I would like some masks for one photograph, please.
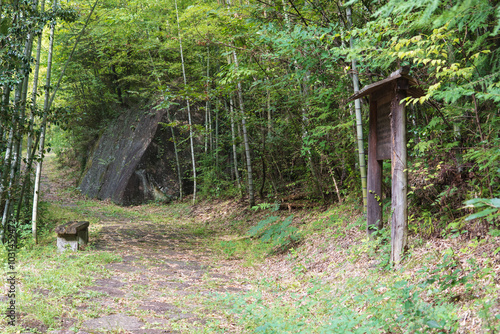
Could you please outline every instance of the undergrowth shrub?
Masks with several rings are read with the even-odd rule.
[[[280,217],[276,216],[269,216],[262,220],[248,231],[248,235],[253,238],[258,238],[261,242],[269,244],[271,247],[270,254],[275,253],[280,253],[286,251],[295,245],[298,244],[302,237],[299,231],[296,227],[291,225],[293,222],[293,214],[282,221],[280,221]]]
[[[482,319],[483,329],[496,333],[500,328],[500,315],[494,315],[495,302],[488,299],[481,299],[488,296],[483,286],[477,284],[478,280],[487,278],[492,275],[488,269],[479,267],[473,260],[462,266],[457,256],[451,252],[446,252],[441,261],[431,268],[424,267],[414,275],[408,277],[402,272],[382,272],[372,271],[369,275],[362,277],[353,277],[343,280],[342,284],[331,285],[318,278],[311,278],[297,288],[283,286],[281,280],[263,280],[257,283],[256,289],[244,295],[217,295],[218,299],[227,305],[245,329],[254,333],[454,333],[459,329],[463,304],[456,303],[461,298],[478,298],[477,302],[480,307],[479,315]]]

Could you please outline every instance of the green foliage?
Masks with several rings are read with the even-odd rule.
[[[276,216],[272,216],[268,215],[267,218],[264,219],[257,223],[257,225],[253,227],[248,231],[248,235],[252,237],[256,237],[258,238],[262,237],[265,232],[267,232],[267,241],[271,235],[272,235],[274,230],[276,230],[276,226],[274,229],[269,229],[269,225],[274,226],[273,224],[277,222],[278,221],[280,217]]]
[[[278,201],[274,203],[262,202],[264,203],[259,203],[255,206],[252,207],[252,210],[258,211],[259,210],[263,210],[270,209],[271,211],[275,211],[279,210],[280,206],[280,204]]]
[[[98,17],[85,34],[68,70],[59,104],[70,105],[72,112],[64,114],[74,150],[82,163],[104,127],[130,107],[153,110],[169,108],[173,116],[166,124],[179,133],[178,144],[184,170],[191,162],[185,159],[189,132],[181,99],[189,99],[193,106],[195,150],[201,196],[207,198],[238,197],[245,191],[246,163],[242,141],[241,121],[245,118],[250,143],[252,175],[263,202],[257,207],[268,210],[270,203],[300,190],[308,198],[330,203],[347,194],[360,194],[355,142],[354,117],[347,101],[352,92],[351,59],[357,59],[361,87],[380,80],[405,65],[424,91],[424,95],[407,99],[408,125],[411,232],[425,236],[438,235],[446,229],[463,232],[464,223],[462,203],[473,198],[493,199],[500,197],[499,162],[500,51],[497,41],[499,4],[485,0],[462,0],[453,2],[440,0],[395,1],[351,1],[353,25],[347,24],[344,5],[329,1],[289,3],[273,0],[265,5],[252,1],[241,6],[236,3],[226,6],[214,1],[203,2],[179,1],[179,12],[185,52],[187,85],[183,84],[173,3],[169,0],[154,2],[105,2],[96,12]],[[75,35],[68,25],[58,30],[56,59],[63,60],[69,51],[67,45]],[[382,204],[390,203],[390,177],[385,177]],[[243,92],[244,116],[241,113],[236,91],[239,83]],[[240,181],[235,178],[233,148],[234,139]],[[368,108],[363,100],[363,127],[367,128]],[[492,207],[485,210],[483,214],[497,219]],[[238,68],[231,59],[234,52],[238,55]],[[347,47],[352,36],[355,47]],[[391,175],[386,164],[384,175]]]
[[[249,237],[257,238],[263,243],[270,244],[272,253],[283,252],[297,244],[301,240],[301,235],[296,227],[291,225],[293,222],[293,214],[280,222],[280,217],[276,216],[269,216],[262,220],[249,230],[248,233]]]
[[[427,332],[455,332],[460,326],[459,306],[455,305],[455,300],[479,293],[480,289],[474,284],[475,280],[485,278],[491,275],[488,269],[481,269],[471,259],[467,268],[463,268],[455,255],[448,253],[432,268],[422,268],[412,280],[396,276],[401,273],[392,273],[385,277],[376,272],[372,272],[364,278],[354,278],[344,283],[342,287],[329,285],[319,279],[312,279],[294,288],[280,286],[279,281],[265,280],[258,283],[258,289],[245,295],[228,295],[219,297],[235,313],[240,324],[252,332],[271,333],[324,333]],[[483,308],[484,328],[498,328],[500,321],[490,310],[493,305],[488,301]],[[450,291],[458,291],[460,295],[450,298]]]
[[[477,219],[485,219],[492,225],[488,233],[493,237],[500,237],[500,231],[498,222],[500,221],[500,198],[484,199],[479,198],[475,198],[464,202],[466,208],[479,208],[481,211],[470,215],[465,218],[466,221],[469,221]],[[500,246],[493,253],[495,255],[500,252]]]
[[[465,202],[467,208],[468,207],[480,208],[483,210],[474,214],[469,215],[465,220],[471,220],[479,218],[484,218],[491,222],[496,221],[500,218],[500,198],[487,199],[475,198],[477,199],[472,199]]]
[[[3,229],[6,225],[6,220],[11,220],[19,222],[17,227],[24,238],[28,227],[26,221],[31,214],[29,193],[33,193],[29,186],[33,170],[33,160],[26,160],[21,169],[23,140],[29,132],[33,138],[39,134],[41,129],[38,123],[34,123],[30,114],[34,116],[40,116],[38,109],[30,107],[26,95],[34,62],[32,55],[35,38],[41,35],[45,26],[59,19],[64,20],[66,24],[75,21],[76,15],[74,8],[57,6],[42,12],[38,5],[38,1],[29,0],[25,1],[8,1],[0,4],[0,146],[0,201],[2,209],[3,225],[0,229],[1,242],[5,241]],[[54,114],[54,110],[45,110],[49,117]]]

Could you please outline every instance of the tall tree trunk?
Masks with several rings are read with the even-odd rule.
[[[3,139],[2,144],[2,153],[5,149],[5,153],[2,166],[0,166],[0,204],[3,200],[3,195],[5,188],[7,180],[7,175],[9,174],[10,158],[11,137],[13,134],[13,129],[9,129],[4,135],[6,139]],[[10,103],[10,94],[11,90],[9,86],[6,86],[3,91],[2,100],[2,105],[0,110],[5,114],[7,113],[7,110]]]
[[[50,96],[50,91],[51,73],[54,41],[55,21],[51,22],[49,45],[47,64],[47,72],[45,90],[45,94],[43,116],[41,127],[40,139],[38,157],[35,180],[32,215],[32,232],[35,243],[37,243],[37,221],[38,207],[40,184],[44,151],[45,136],[47,119],[49,110]],[[54,0],[53,5],[53,9],[55,10],[57,6],[57,0]]]
[[[242,194],[242,190],[241,183],[238,168],[238,162],[236,142],[235,132],[234,111],[234,103],[233,98],[231,93],[230,98],[230,113],[231,131],[231,135],[233,152],[233,156],[234,168],[237,185],[240,191]]]
[[[173,127],[171,127],[172,141],[173,141],[175,158],[179,185],[179,199],[182,200],[183,198],[183,188],[182,171],[180,166],[180,162],[178,152],[177,143],[175,133],[175,131]],[[170,124],[172,121],[169,110],[167,110],[167,119]]]
[[[238,82],[237,86],[238,88],[238,96],[240,108],[240,112],[242,117],[242,122],[243,138],[245,147],[245,151],[247,164],[247,171],[249,202],[250,207],[256,206],[255,205],[254,190],[252,173],[251,154],[250,150],[248,137],[247,133],[246,120],[243,100],[243,96],[241,82]],[[236,70],[238,70],[238,61],[237,56],[235,51],[233,49],[233,54]]]
[[[316,171],[316,167],[314,162],[312,158],[312,154],[310,149],[306,149],[307,161],[308,162],[316,189],[318,195],[324,199],[323,191]],[[307,125],[309,121],[307,114],[307,105],[302,106],[302,129],[303,133],[302,137],[303,141],[307,136],[308,132],[307,131]],[[304,78],[302,85],[300,82],[299,84],[302,88],[303,99],[307,102],[308,94],[308,88],[307,84],[309,73]]]
[[[196,201],[197,183],[196,166],[194,150],[193,130],[192,123],[190,105],[188,96],[186,98],[187,107],[188,115],[189,131],[190,137],[190,143],[192,163],[193,175],[193,205]],[[187,86],[187,82],[186,75],[184,58],[183,56],[182,39],[179,20],[177,1],[174,1],[175,5],[177,22],[178,30],[180,51],[183,76],[184,81],[184,85]]]
[[[31,185],[31,178],[32,156],[31,152],[32,148],[31,135],[32,135],[34,114],[32,109],[28,123],[27,153],[26,166],[24,174],[24,177],[20,177],[20,181],[22,178],[22,188],[18,200],[16,220],[19,220],[26,189],[30,189]],[[24,80],[21,101],[22,101],[21,110],[21,119],[23,122],[23,128],[26,117],[26,112],[28,89],[29,80],[31,65],[31,60],[28,64],[28,70]],[[31,59],[33,46],[34,36],[34,32],[30,30],[25,55],[28,59]],[[35,91],[35,104],[36,102],[36,87],[38,78],[39,64],[39,54],[37,51],[37,62],[35,65],[35,75],[33,84]],[[38,0],[33,1],[33,11],[36,12],[38,5]],[[42,0],[41,11],[42,13],[44,10],[44,0]],[[41,46],[41,35],[40,33],[39,44],[38,51]],[[19,157],[22,153],[22,146],[19,149]]]
[[[262,152],[261,156],[262,168],[262,181],[260,189],[259,188],[259,193],[261,200],[264,200],[264,192],[266,180],[266,161],[265,163],[266,157],[266,131],[262,131]]]
[[[209,142],[209,147],[210,151],[213,151],[213,144],[212,123],[212,119],[210,111],[208,114],[208,124]]]
[[[362,127],[361,105],[359,99],[355,99],[355,106],[357,137],[358,152],[359,158],[361,180],[363,199],[363,203],[364,211],[366,214],[367,202],[367,175],[364,149]],[[359,90],[359,86],[358,75],[356,65],[356,59],[352,59],[352,76],[354,91],[356,94]],[[351,8],[349,5],[346,10],[347,14],[348,22],[351,29],[352,26],[352,17]],[[351,35],[350,42],[350,47],[353,48],[354,44],[353,39]]]
[[[0,164],[0,208],[4,202],[4,192],[6,189],[7,182],[8,180],[7,175],[9,175],[10,159],[10,153],[11,135],[13,135],[13,128],[5,129],[0,125],[0,130],[3,132],[0,138],[0,142],[1,152],[6,152],[2,159],[2,164]],[[10,88],[7,84],[7,86],[3,87],[1,104],[0,109],[1,113],[6,115],[10,102]],[[2,225],[0,225],[0,241],[4,242],[4,235],[5,227]],[[6,133],[5,130],[10,130]]]
[[[17,150],[18,161],[16,168],[16,173],[19,173],[19,180],[24,180],[28,182],[22,182],[21,187],[21,191],[17,199],[18,203],[17,204],[16,220],[18,221],[20,217],[20,214],[25,194],[25,190],[30,179],[29,177],[28,178],[21,176],[21,164],[22,146],[26,116],[26,109],[28,89],[30,68],[31,68],[30,63],[28,69],[22,85],[22,90],[20,100],[20,116],[21,124],[20,126],[21,130],[19,134],[19,144]],[[31,58],[34,37],[32,32],[30,32],[26,49],[25,55],[27,58]],[[31,164],[27,163],[24,172],[25,175],[30,177],[31,171]],[[36,0],[33,6],[35,11],[38,4]],[[29,150],[27,147],[27,151]]]
[[[207,45],[207,68],[206,93],[206,97],[205,118],[205,153],[209,152],[208,151],[208,140],[210,135],[209,132],[209,125],[208,125],[210,110],[210,81],[209,77],[210,73],[210,56],[209,47]]]
[[[32,166],[34,159],[34,154],[31,154],[27,162],[26,172],[24,176],[24,180],[23,182],[18,204],[16,220],[19,220],[19,218],[24,198],[24,194],[25,194],[27,189],[30,189],[31,183],[30,181],[31,177],[31,172]],[[34,146],[35,148],[38,144],[40,137],[39,135],[35,138]]]
[[[4,229],[8,220],[11,216],[10,212],[12,207],[13,195],[18,186],[17,177],[20,171],[21,163],[21,157],[23,137],[23,131],[25,115],[26,97],[30,71],[30,61],[28,61],[27,66],[22,69],[23,79],[18,83],[15,91],[13,120],[12,127],[12,142],[11,151],[12,159],[10,167],[8,192],[2,217],[2,225]],[[24,48],[24,59],[30,59],[31,55],[31,50],[33,37],[33,33],[29,31],[26,36],[26,40]]]
[[[215,149],[216,175],[218,178],[219,164],[219,111],[218,113],[219,108],[216,108],[215,115]]]
[[[32,88],[31,103],[31,111],[29,123],[29,128],[27,140],[27,160],[29,161],[31,157],[35,150],[35,148],[33,145],[33,130],[35,114],[36,106],[37,95],[39,72],[42,41],[42,33],[38,36],[37,46],[36,59],[34,75]],[[42,14],[45,9],[45,0],[41,0],[41,8],[40,10]]]
[[[271,101],[270,90],[268,89],[266,89],[267,105],[267,131],[268,131],[267,135],[270,136],[271,136],[272,130],[272,118]],[[269,82],[269,79],[266,80]]]
[[[7,193],[5,197],[5,203],[4,210],[2,216],[2,242],[6,241],[5,240],[5,235],[6,225],[8,214],[8,210],[10,206],[11,189],[12,171],[12,154],[14,146],[14,139],[15,133],[13,124],[9,132],[5,157],[4,164],[6,168],[3,172],[3,178],[0,187],[2,187],[0,194],[4,195],[7,189]]]

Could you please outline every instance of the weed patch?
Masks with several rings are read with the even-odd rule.
[[[268,254],[284,252],[300,242],[301,235],[298,229],[292,225],[293,219],[293,214],[280,222],[280,218],[276,216],[269,216],[262,220],[248,231],[248,235],[251,237],[260,239],[262,243],[268,244],[270,248]]]
[[[311,279],[299,289],[282,288],[278,280],[263,280],[256,283],[256,289],[244,295],[219,295],[218,300],[228,306],[243,327],[257,333],[428,333],[440,332],[452,333],[457,331],[460,325],[460,306],[448,297],[451,288],[466,294],[482,293],[473,283],[478,274],[489,275],[488,271],[480,270],[473,262],[469,268],[458,268],[456,260],[451,256],[446,256],[434,269],[423,268],[416,277],[409,279],[402,279],[399,272],[378,275],[373,273],[365,277],[348,279],[343,285],[329,285],[319,279]],[[482,303],[482,309],[485,328],[497,332],[500,328],[499,316],[488,311],[492,304]]]
[[[107,252],[67,252],[59,253],[53,243],[52,245],[38,246],[31,249],[27,248],[20,249],[18,256],[19,266],[17,275],[19,280],[20,291],[16,296],[20,313],[35,315],[37,319],[49,328],[58,328],[57,318],[63,314],[75,318],[79,317],[78,311],[67,306],[78,300],[92,298],[82,289],[86,286],[90,285],[97,276],[106,275],[104,265],[111,262],[120,261],[120,257]],[[21,328],[7,327],[9,333],[14,333]],[[2,247],[0,257],[5,258],[4,250]],[[3,268],[2,277],[6,275],[7,269]],[[7,307],[3,302],[0,307]],[[5,324],[0,319],[0,326]]]

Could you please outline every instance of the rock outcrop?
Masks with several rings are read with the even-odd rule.
[[[92,152],[89,152],[89,158],[79,187],[82,193],[92,198],[103,199],[110,199],[117,204],[124,205],[140,204],[150,200],[158,200],[167,201],[178,197],[180,188],[175,160],[174,144],[171,135],[171,129],[162,125],[168,123],[166,116],[166,108],[157,110],[130,110],[122,115],[106,128],[96,143]],[[187,152],[180,153],[181,160],[185,160]],[[189,185],[187,181],[185,187]]]

